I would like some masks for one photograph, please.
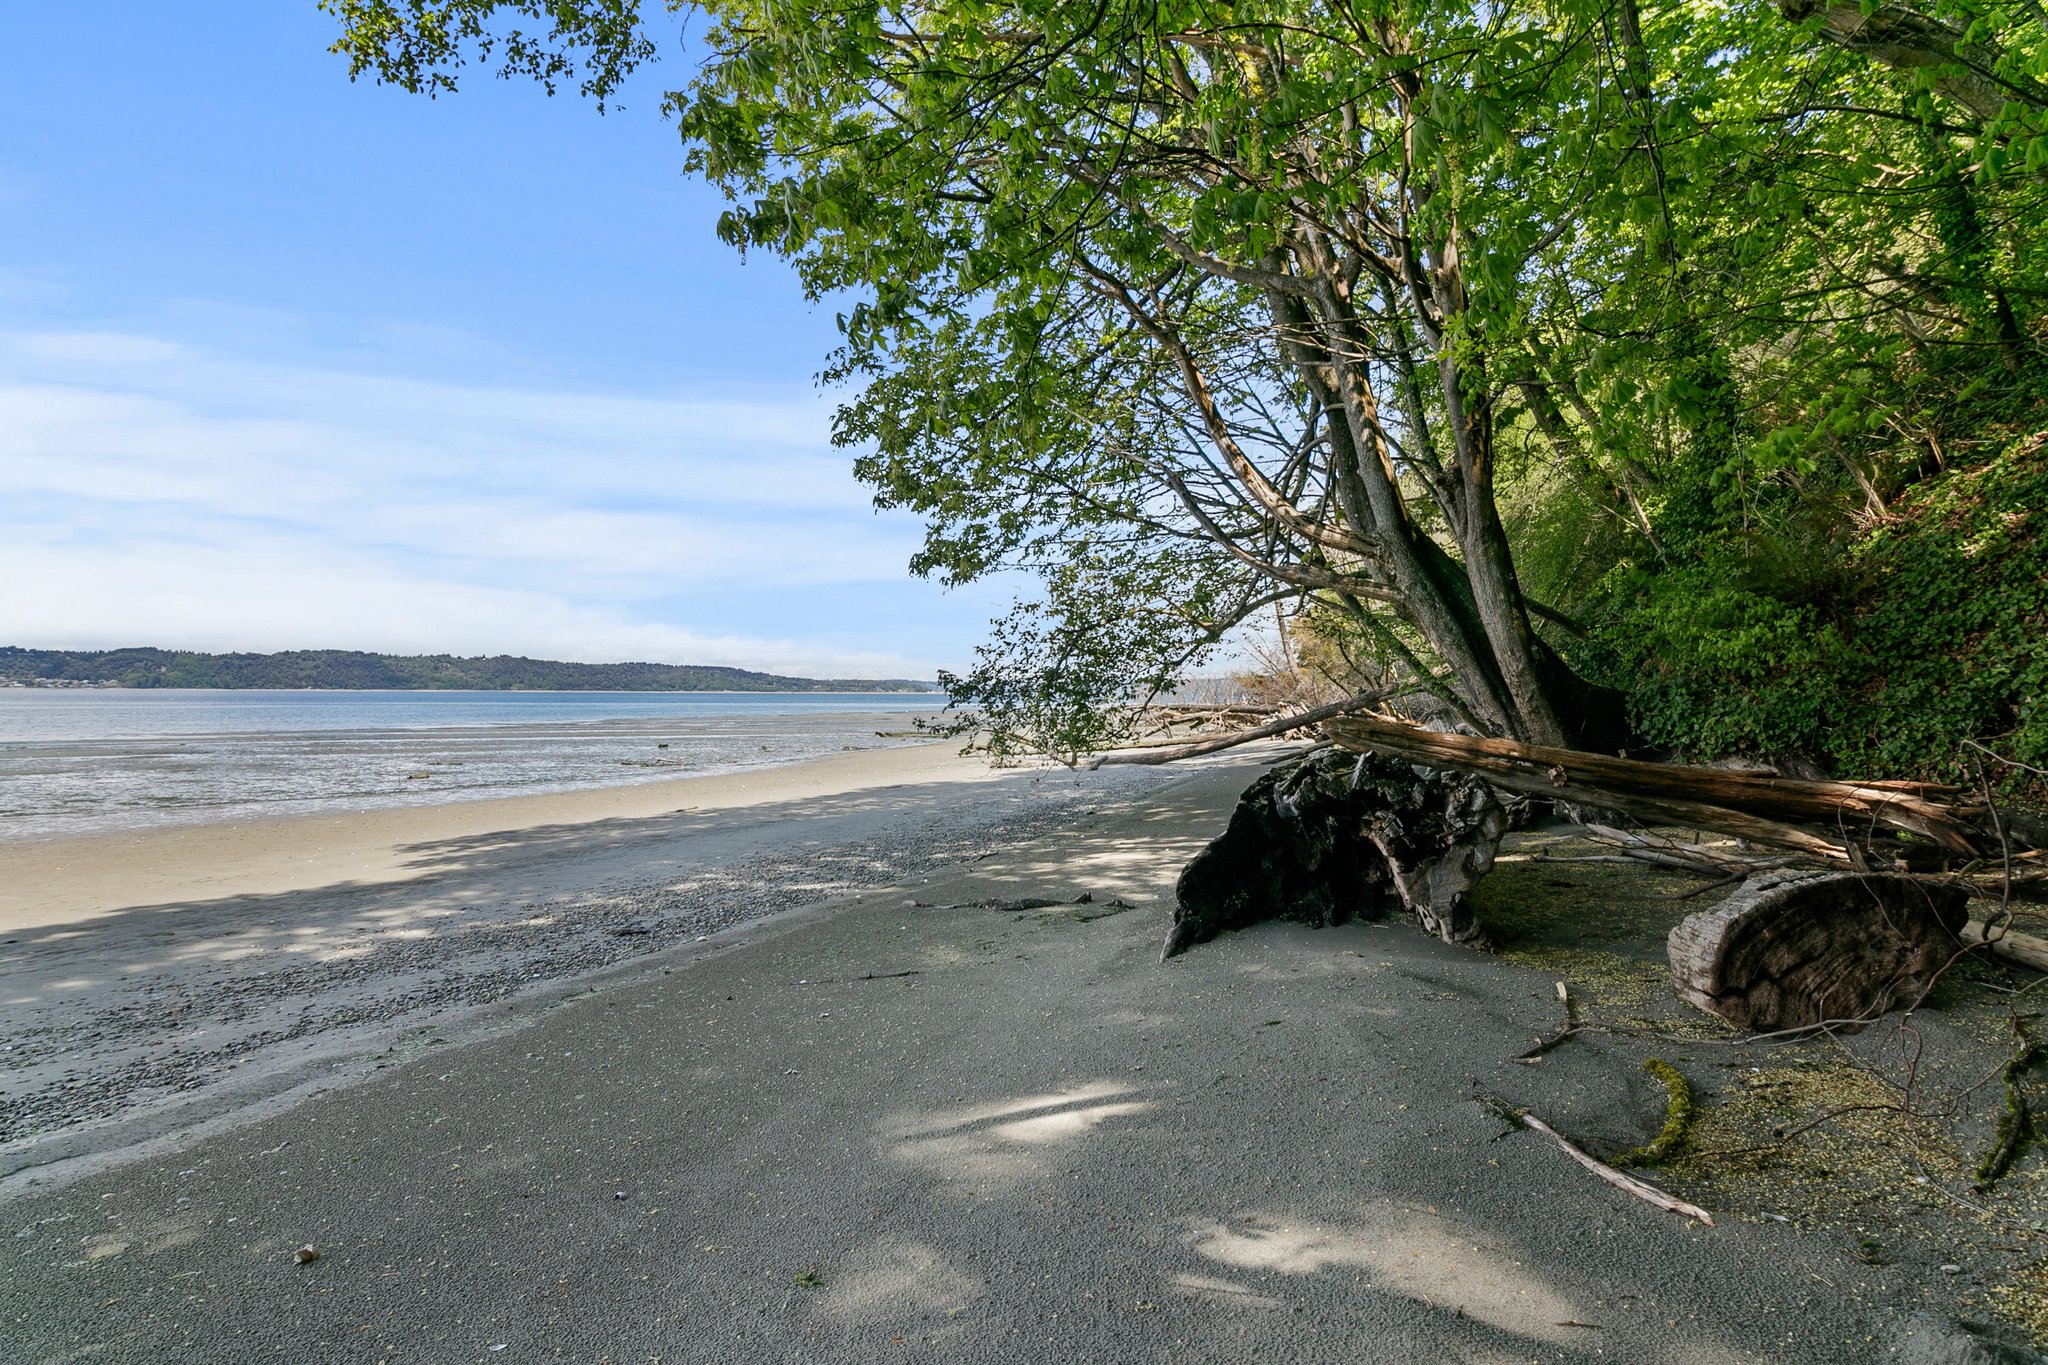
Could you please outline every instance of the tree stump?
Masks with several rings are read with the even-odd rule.
[[[1677,995],[1740,1029],[1765,1032],[1802,1028],[1830,1021],[1868,1022],[1895,1006],[1915,1002],[1962,945],[1958,936],[1967,920],[1964,891],[1888,874],[1785,872],[1752,877],[1714,909],[1687,917],[1669,933],[1667,947]]]
[[[1454,942],[1476,937],[1477,927],[1462,893],[1488,869],[1508,821],[1488,784],[1479,779],[1368,755],[1322,752],[1273,768],[1242,795],[1225,831],[1190,862],[1178,881],[1176,917],[1163,949],[1162,960],[1228,930],[1279,917],[1322,926],[1357,918],[1379,919],[1401,905],[1414,910],[1426,929]]]

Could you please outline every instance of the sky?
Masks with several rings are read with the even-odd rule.
[[[811,305],[786,266],[760,254],[743,261],[715,239],[718,192],[682,175],[682,144],[658,113],[659,90],[688,76],[681,21],[662,19],[664,59],[605,116],[579,98],[470,75],[459,94],[433,101],[349,79],[315,0],[109,1],[12,7],[0,59],[0,575],[0,644],[79,649],[141,645],[210,650],[325,648],[723,664],[808,675],[925,677],[964,664],[1014,584],[946,591],[906,573],[921,528],[904,513],[878,513],[828,436],[835,395],[813,381],[836,336],[831,305]]]

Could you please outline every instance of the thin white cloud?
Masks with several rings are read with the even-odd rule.
[[[312,465],[387,485],[487,478],[496,488],[534,486],[586,498],[603,495],[762,507],[866,508],[870,495],[850,477],[847,457],[829,448],[830,399],[797,385],[736,400],[553,391],[453,384],[210,356],[155,339],[103,333],[0,334],[0,374],[10,381],[8,417],[36,422],[38,447],[47,453],[217,469],[226,457],[242,453],[274,467]],[[0,456],[17,456],[25,438],[7,433]]]
[[[373,526],[395,543],[432,549],[436,555],[488,562],[512,562],[551,575],[571,573],[588,583],[649,581],[792,586],[832,582],[877,581],[901,576],[906,554],[900,538],[874,532],[871,517],[855,520],[804,515],[766,527],[751,519],[728,520],[704,512],[562,508],[518,500],[451,499],[379,510]],[[798,557],[779,558],[789,538],[815,532]]]
[[[650,395],[449,383],[211,353],[149,335],[0,330],[0,573],[19,590],[0,596],[0,641],[75,647],[150,642],[205,648],[356,647],[398,651],[511,652],[583,660],[639,658],[834,674],[930,675],[935,663],[886,648],[887,621],[876,621],[874,651],[807,645],[807,633],[845,638],[847,622],[763,621],[757,637],[697,630],[659,605],[692,594],[900,582],[918,532],[906,517],[878,517],[828,437],[830,401],[807,389],[712,395]]]

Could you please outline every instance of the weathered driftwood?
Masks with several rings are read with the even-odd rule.
[[[1677,1198],[1590,1155],[1534,1115],[1524,1110],[1517,1114],[1523,1124],[1547,1137],[1569,1157],[1602,1180],[1620,1190],[1659,1208],[1698,1221],[1706,1226],[1713,1226],[1712,1214],[1698,1206]]]
[[[1657,1207],[1698,1221],[1707,1226],[1713,1226],[1713,1219],[1706,1210],[1675,1197],[1596,1158],[1572,1142],[1527,1109],[1513,1106],[1498,1096],[1482,1090],[1475,1097],[1479,1103],[1513,1127],[1530,1129],[1543,1135],[1573,1160],[1608,1184]]]
[[[1982,856],[1997,847],[1978,822],[1981,811],[1940,799],[1950,788],[1928,783],[1816,781],[1714,768],[1646,762],[1586,752],[1424,730],[1408,723],[1350,713],[1324,721],[1322,729],[1338,746],[1481,775],[1499,787],[1590,807],[1619,809],[1647,822],[1707,829],[1836,861],[1855,863],[1872,846],[1901,832],[1923,839],[1951,855]],[[1893,847],[1883,856],[1901,856],[1905,850]]]
[[[1846,1022],[1852,1027],[1920,997],[1940,969],[1963,947],[1958,936],[1967,922],[1964,891],[1900,875],[1778,871],[1753,878],[1714,909],[1687,917],[1669,933],[1668,949],[1675,990],[1680,997],[1742,1029],[1767,1032]]]
[[[1324,751],[1278,767],[1260,777],[1241,797],[1226,830],[1186,866],[1177,885],[1177,910],[1161,958],[1170,957],[1223,932],[1275,917],[1326,925],[1356,918],[1380,918],[1401,905],[1415,911],[1426,929],[1454,942],[1471,939],[1478,929],[1462,893],[1488,869],[1508,821],[1488,785],[1478,779],[1373,757]]]
[[[1965,925],[1960,934],[1962,941],[1970,945],[1985,944],[1995,954],[2038,971],[2048,972],[2048,939],[2008,929],[1994,928],[1980,921],[1972,920]]]
[[[2048,823],[2008,817],[2002,830],[1992,827],[1984,807],[1954,798],[1958,789],[1940,784],[1905,781],[1832,782],[1723,768],[1647,762],[1588,752],[1425,730],[1412,724],[1366,713],[1384,694],[1364,695],[1286,715],[1234,734],[1099,756],[1094,763],[1168,763],[1315,726],[1339,747],[1482,776],[1504,790],[1589,808],[1621,810],[1643,821],[1710,830],[1854,867],[1947,865],[1943,860],[2009,855],[2038,846]]]

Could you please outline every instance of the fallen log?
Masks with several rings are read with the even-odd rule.
[[[1912,1005],[1963,946],[1966,891],[1896,874],[1770,872],[1753,878],[1714,909],[1689,916],[1671,931],[1667,945],[1674,987],[1679,997],[1743,1030],[1768,1032],[1831,1025],[1852,1029],[1901,1004]]]
[[[1616,845],[1622,850],[1622,860],[1634,860],[1716,879],[1708,883],[1679,894],[1672,899],[1688,899],[1740,882],[1761,872],[1780,869],[1801,860],[1802,855],[1793,854],[1762,858],[1733,855],[1721,850],[1710,850],[1649,833],[1623,831],[1593,822],[1585,827],[1587,834],[1596,840]]]
[[[1906,862],[1914,853],[1897,839],[1901,833],[1923,839],[1950,855],[1981,858],[1998,844],[1977,822],[1974,811],[1940,799],[1947,788],[1932,783],[1869,783],[1799,779],[1716,768],[1648,762],[1580,751],[1425,730],[1407,723],[1364,714],[1345,714],[1323,721],[1321,729],[1340,748],[1401,758],[1415,763],[1473,773],[1504,789],[1586,806],[1621,810],[1649,823],[1707,829],[1853,866]]]
[[[1738,872],[1744,875],[1763,869],[1757,860],[1736,856],[1646,832],[1622,830],[1598,823],[1589,823],[1584,827],[1587,835],[1594,839],[1618,845],[1627,850],[1644,855],[1653,854],[1688,864],[1695,869],[1724,873]]]
[[[2048,972],[2048,940],[2032,935],[2008,929],[1993,929],[1983,922],[1972,920],[1963,927],[1959,936],[1965,944],[1988,946],[1995,955],[2006,958],[2037,971]]]

